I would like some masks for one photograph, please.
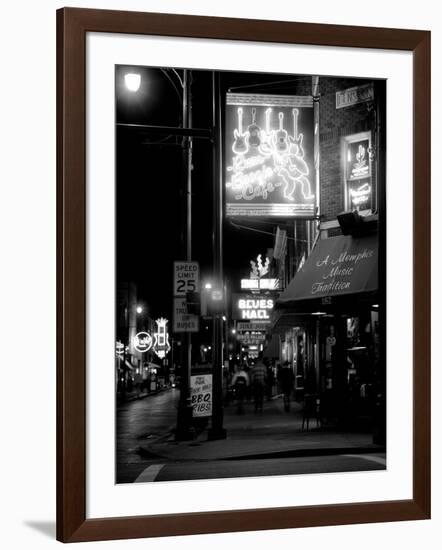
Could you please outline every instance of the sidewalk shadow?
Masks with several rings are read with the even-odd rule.
[[[56,537],[56,525],[55,521],[35,521],[31,520],[29,521],[24,521],[24,525],[25,525],[37,531],[50,538],[55,539]]]

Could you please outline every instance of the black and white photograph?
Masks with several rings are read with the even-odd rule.
[[[386,337],[385,202],[386,80],[328,75],[252,73],[116,65],[115,70],[116,199],[115,346],[116,484],[382,470],[386,468]]]

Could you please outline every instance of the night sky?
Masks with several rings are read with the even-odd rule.
[[[149,304],[151,317],[165,316],[171,320],[172,294],[172,261],[185,258],[182,232],[185,201],[182,156],[179,137],[147,133],[133,128],[117,127],[116,133],[117,139],[117,282],[132,281],[137,284],[139,299]],[[131,71],[130,67],[118,66],[116,72],[117,122],[129,124],[148,124],[174,126],[181,124],[181,101],[178,96],[179,83],[176,76],[169,70],[166,75],[159,69],[136,67],[136,71],[142,74],[141,87],[137,93],[128,93],[123,84],[124,74]],[[210,278],[212,267],[212,158],[211,145],[208,141],[194,140],[192,193],[193,243],[193,260],[199,261],[203,278]],[[246,225],[270,233],[264,234],[233,227],[227,219],[224,224],[224,267],[228,286],[234,291],[238,291],[241,277],[248,276],[249,261],[273,246],[273,234],[278,222],[262,220],[242,222]],[[221,84],[224,92],[233,87],[280,81],[279,85],[247,88],[247,91],[274,93],[299,93],[297,84],[306,88],[310,85],[311,77],[295,77],[287,75],[268,75],[248,73],[222,73]],[[193,127],[210,128],[212,120],[211,73],[206,71],[193,71]]]

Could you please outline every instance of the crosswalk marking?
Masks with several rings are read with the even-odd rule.
[[[140,475],[135,479],[135,483],[142,482],[150,482],[155,481],[155,479],[161,470],[165,465],[166,464],[153,464],[142,471]]]

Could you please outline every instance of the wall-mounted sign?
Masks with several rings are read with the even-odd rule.
[[[133,345],[136,350],[142,353],[149,351],[152,347],[153,343],[153,339],[151,335],[147,332],[138,332],[133,338]]]
[[[345,146],[344,150],[345,160],[346,202],[346,210],[367,210],[372,208],[372,185],[370,155],[371,151],[371,136],[369,131],[351,136],[344,138]]]
[[[193,417],[206,417],[212,415],[212,374],[202,374],[200,375],[191,376],[190,385],[190,389],[192,412]]]
[[[336,109],[347,107],[360,103],[374,100],[374,90],[373,85],[374,84],[370,83],[365,85],[353,87],[348,89],[336,92]]]
[[[369,158],[370,140],[369,137],[355,141],[348,142],[347,147],[347,166],[346,171],[348,179],[359,179],[368,177],[370,174],[370,162]]]
[[[174,298],[173,324],[173,328],[174,332],[198,332],[199,328],[199,317],[196,315],[188,313],[187,306],[186,298]]]
[[[174,275],[174,296],[185,296],[189,292],[194,292],[198,291],[199,285],[199,266],[198,262],[188,261],[175,261],[173,269]]]
[[[270,313],[274,306],[274,299],[264,294],[232,294],[232,318],[239,320],[249,320],[254,321],[258,320],[270,322]]]
[[[169,337],[167,329],[168,320],[164,318],[160,318],[155,321],[157,325],[157,330],[154,334],[155,341],[153,347],[154,351],[162,360],[170,350]]]
[[[315,202],[315,188],[312,176],[313,172],[313,102],[310,96],[289,96],[266,94],[240,94],[228,93],[226,100],[225,177],[226,193],[226,215],[232,217],[254,216],[279,217],[310,217],[314,214]]]

